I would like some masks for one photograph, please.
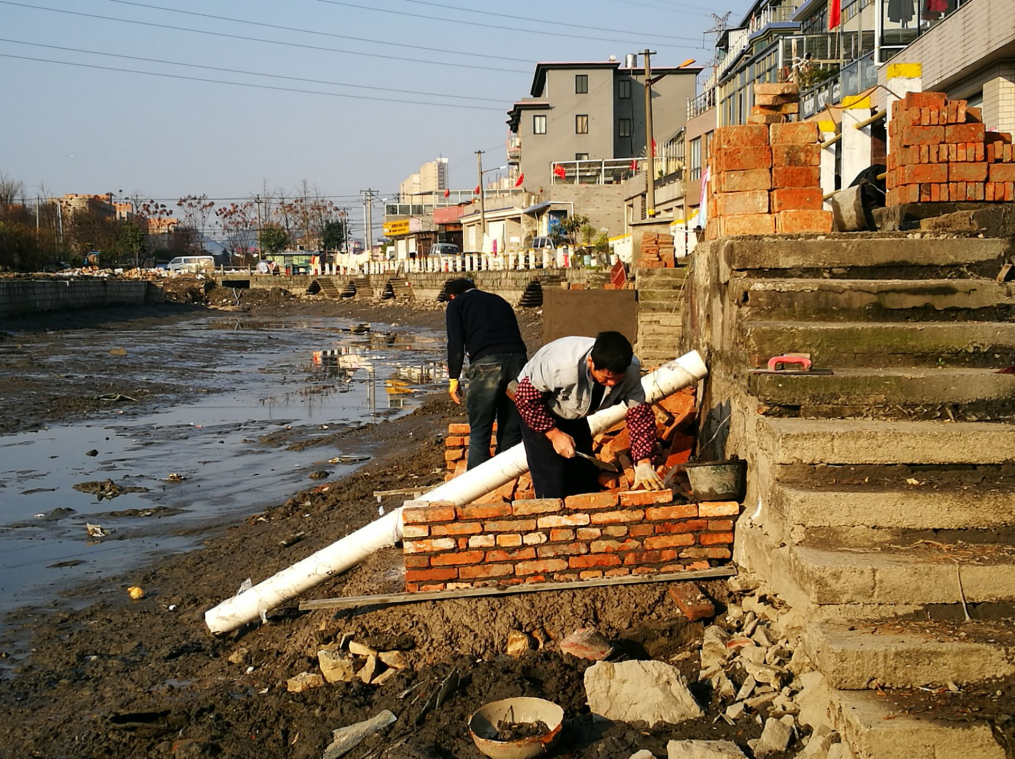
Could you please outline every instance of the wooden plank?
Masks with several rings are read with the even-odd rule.
[[[380,606],[481,597],[495,597],[537,592],[558,591],[577,591],[591,588],[669,582],[727,578],[737,575],[736,567],[729,566],[709,569],[671,573],[603,578],[585,581],[533,583],[502,587],[485,587],[425,592],[385,594],[301,601],[299,609],[304,611],[351,608],[366,606]]]

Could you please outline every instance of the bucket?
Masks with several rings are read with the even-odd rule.
[[[520,697],[493,702],[483,707],[473,714],[469,722],[469,730],[478,749],[492,759],[531,759],[545,754],[561,730],[564,714],[560,706],[544,699]],[[548,727],[545,733],[515,740],[497,740],[498,724],[501,720],[516,723],[533,723],[540,720]]]
[[[735,459],[729,461],[686,464],[685,469],[689,479],[694,499],[698,501],[741,500],[744,494],[746,474],[746,461]]]

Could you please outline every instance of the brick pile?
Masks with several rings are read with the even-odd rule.
[[[755,104],[748,119],[748,124],[759,124],[768,125],[787,122],[790,116],[799,114],[799,91],[797,85],[793,83],[760,83],[754,85]]]
[[[403,512],[406,589],[410,592],[551,581],[566,581],[702,569],[730,560],[734,525],[740,507],[736,502],[674,503],[673,491],[654,492],[603,492],[560,499],[516,500],[510,503],[455,505],[437,502],[408,502]]]
[[[675,251],[673,234],[665,233],[647,233],[642,236],[641,251],[638,261],[639,268],[675,268]]]
[[[832,227],[832,214],[823,210],[823,195],[820,185],[820,152],[818,125],[814,122],[754,124],[716,128],[710,158],[709,205],[706,240],[729,236],[808,233],[829,233]]]
[[[906,203],[974,201],[1011,202],[1015,197],[1015,160],[1011,134],[985,131],[980,108],[972,108],[963,100],[948,100],[943,92],[910,93],[892,104],[892,119],[889,125],[891,149],[887,161],[888,174],[886,179],[887,205],[892,206]]]

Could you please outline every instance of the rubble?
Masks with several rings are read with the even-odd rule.
[[[678,724],[686,720],[700,718],[703,713],[679,671],[673,666],[657,661],[628,661],[617,663],[601,661],[585,670],[584,681],[589,706],[593,714],[607,719],[628,722],[642,722],[651,726],[659,723]]]
[[[756,757],[760,758],[768,755],[785,751],[788,747],[794,733],[794,724],[792,716],[788,716],[781,719],[770,718],[766,720],[762,734],[752,747]]]
[[[339,651],[329,650],[319,650],[318,659],[322,674],[328,683],[341,682],[351,682],[356,676],[354,661]]]
[[[712,602],[700,589],[696,583],[690,582],[673,584],[669,589],[669,594],[685,617],[691,622],[715,617],[715,608]]]
[[[384,710],[371,719],[332,731],[333,741],[324,751],[323,759],[338,759],[350,751],[371,735],[385,729],[397,720],[396,716],[388,710]]]
[[[689,740],[677,741],[673,740],[667,744],[667,759],[746,759],[744,754],[737,745],[729,741],[717,741]]]
[[[582,628],[565,637],[560,644],[561,651],[576,657],[594,661],[600,661],[608,657],[613,649],[612,645],[599,632],[592,628]]]
[[[512,630],[508,636],[506,651],[508,655],[516,658],[521,656],[534,648],[533,641],[529,635],[522,631]]]
[[[357,677],[365,684],[370,684],[378,674],[378,660],[376,656],[371,655],[366,658],[364,666],[357,672]]]
[[[325,684],[322,676],[315,673],[303,672],[298,675],[287,680],[287,691],[294,693],[299,693],[304,691],[321,687]]]

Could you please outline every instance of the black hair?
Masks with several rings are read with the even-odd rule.
[[[457,278],[448,281],[445,286],[445,293],[449,296],[459,296],[471,289],[475,289],[475,283],[471,280],[467,278]]]
[[[614,331],[605,331],[598,334],[591,352],[591,356],[594,367],[598,370],[607,370],[615,374],[621,374],[627,371],[631,364],[633,356],[633,348],[627,338],[621,333]]]

